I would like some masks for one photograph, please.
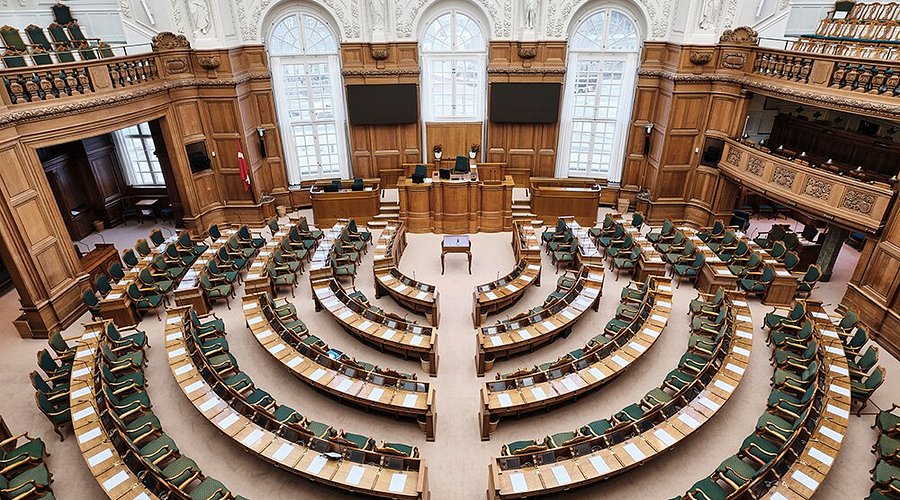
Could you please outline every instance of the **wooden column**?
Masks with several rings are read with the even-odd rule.
[[[816,264],[820,266],[822,273],[821,281],[825,282],[830,281],[834,266],[842,248],[849,235],[850,231],[839,226],[831,225],[826,233]]]

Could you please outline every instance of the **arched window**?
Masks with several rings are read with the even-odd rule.
[[[626,139],[632,104],[640,41],[635,21],[629,15],[611,8],[604,8],[593,12],[579,22],[570,37],[567,73],[557,172],[557,176],[604,177],[616,182],[620,179]]]
[[[349,175],[347,145],[345,134],[345,112],[340,71],[339,48],[337,40],[328,24],[310,12],[298,11],[281,18],[274,24],[270,32],[268,49],[271,61],[277,107],[282,136],[285,143],[286,161],[289,183],[296,186],[302,180]]]
[[[423,79],[422,87],[424,117],[426,121],[482,121],[484,116],[486,50],[487,44],[483,30],[475,19],[462,11],[454,9],[441,13],[429,22],[421,39],[420,47],[422,55]]]

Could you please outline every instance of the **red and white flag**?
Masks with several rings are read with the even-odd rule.
[[[238,140],[237,151],[238,162],[239,170],[239,174],[243,183],[244,191],[249,191],[250,187],[250,169],[248,164],[243,154],[241,149],[240,140]]]

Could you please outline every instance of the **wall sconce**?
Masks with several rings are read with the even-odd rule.
[[[260,154],[260,158],[267,158],[266,143],[265,139],[266,129],[262,127],[257,127],[256,132],[257,130],[258,136],[258,142]]]

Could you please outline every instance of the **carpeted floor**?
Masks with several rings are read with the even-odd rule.
[[[481,384],[496,373],[551,360],[580,346],[597,333],[614,314],[620,289],[629,282],[608,272],[599,313],[590,311],[569,336],[524,356],[497,363],[487,378],[476,378],[474,366],[475,340],[471,317],[472,287],[506,274],[514,265],[509,233],[472,235],[474,258],[471,275],[467,274],[464,255],[447,255],[446,274],[440,275],[440,235],[410,235],[401,266],[404,273],[437,286],[441,296],[440,357],[439,375],[431,380],[436,388],[437,440],[428,444],[414,423],[396,420],[336,402],[294,378],[250,337],[237,300],[230,311],[222,304],[214,311],[225,320],[232,352],[257,385],[311,418],[372,437],[417,445],[428,466],[431,493],[435,499],[483,499],[487,484],[487,465],[503,443],[576,428],[592,420],[608,416],[638,399],[674,368],[688,341],[687,303],[697,294],[688,282],[676,290],[672,319],[658,342],[625,374],[589,397],[550,412],[502,422],[488,443],[479,440],[477,416]],[[622,476],[566,495],[578,499],[615,498],[665,499],[680,494],[736,450],[764,409],[772,370],[760,325],[768,308],[751,299],[755,329],[754,350],[746,376],[728,404],[698,432],[675,449]],[[235,492],[255,499],[320,498],[352,498],[279,470],[243,452],[196,411],[175,384],[162,349],[162,323],[151,315],[140,324],[152,339],[147,372],[150,396],[165,431],[174,439],[184,454],[196,460],[205,473],[222,481]],[[35,353],[46,343],[19,339],[11,323],[18,313],[15,291],[0,296],[0,321],[8,325],[3,337],[0,370],[0,412],[14,433],[28,430],[48,442],[56,496],[61,499],[102,498],[102,493],[89,471],[70,432],[62,444],[35,406],[26,374],[35,369]],[[864,498],[870,485],[868,471],[875,461],[869,450],[877,435],[870,428],[873,416],[851,417],[851,425],[840,455],[817,498],[842,500]],[[342,331],[327,312],[314,313],[307,276],[303,275],[293,301],[310,331],[356,358],[425,376],[418,365],[374,350]],[[839,303],[859,254],[845,245],[831,282],[819,286],[813,295],[833,307]],[[900,364],[883,351],[881,364],[888,368],[888,380],[872,400],[883,408],[900,399]],[[510,315],[538,304],[555,288],[554,268],[546,257],[541,288],[533,288],[509,311]],[[406,312],[387,297],[375,301],[370,251],[361,267],[355,286],[381,307],[401,314]],[[139,236],[144,238],[153,225],[131,225],[109,230],[103,236],[121,249],[131,247]],[[755,227],[768,228],[771,221],[753,221]],[[81,331],[78,323],[67,333]]]

